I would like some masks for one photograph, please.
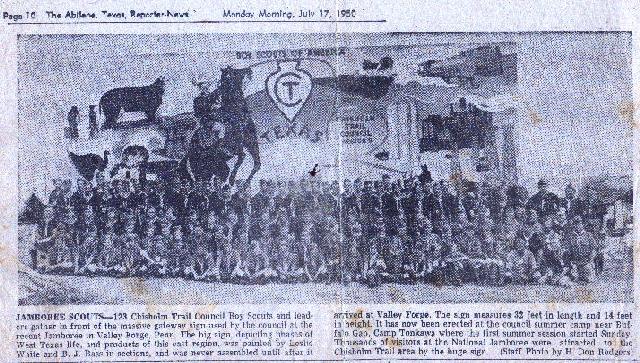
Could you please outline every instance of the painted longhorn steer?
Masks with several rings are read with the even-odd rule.
[[[132,87],[116,88],[108,91],[101,97],[99,105],[99,112],[103,112],[105,116],[105,120],[102,127],[104,129],[113,128],[122,110],[125,112],[145,112],[148,122],[154,122],[157,110],[161,104],[164,91],[165,81],[161,76],[151,85],[140,87]]]

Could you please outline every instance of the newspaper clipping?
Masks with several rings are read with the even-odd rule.
[[[639,22],[630,3],[533,2],[519,5],[463,1],[438,2],[432,7],[414,2],[248,2],[134,4],[122,2],[72,4],[59,1],[2,3],[2,76],[0,152],[0,223],[0,362],[104,362],[444,360],[566,360],[630,361],[639,359],[634,256],[639,255],[634,221],[635,119],[634,92],[638,90],[637,43],[633,33]]]

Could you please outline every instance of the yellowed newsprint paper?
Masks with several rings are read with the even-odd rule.
[[[638,361],[638,212],[634,198],[638,183],[638,3],[634,1],[192,1],[2,1],[0,14],[0,362],[101,362],[450,361],[475,360]]]

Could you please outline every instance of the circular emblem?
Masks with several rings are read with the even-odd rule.
[[[301,94],[297,88],[300,86],[302,77],[294,72],[287,72],[278,76],[275,83],[275,94],[277,101],[288,107],[292,107],[304,101]]]
[[[298,62],[294,61],[287,61],[278,64],[278,71],[270,74],[266,81],[266,86],[267,92],[272,101],[281,113],[291,122],[292,122],[310,95],[312,87],[312,79],[309,73],[299,68]]]

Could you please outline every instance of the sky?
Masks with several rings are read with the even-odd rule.
[[[110,88],[150,84],[160,75],[167,79],[164,101],[159,113],[169,115],[191,111],[192,101],[197,91],[191,84],[192,79],[216,79],[219,68],[226,65],[245,66],[257,62],[236,60],[235,52],[242,50],[262,50],[349,47],[346,57],[324,57],[336,66],[338,73],[356,73],[365,58],[377,59],[386,53],[395,59],[394,72],[403,80],[415,78],[416,65],[427,59],[447,57],[474,46],[490,43],[500,44],[503,52],[518,53],[518,84],[507,92],[515,93],[519,109],[517,126],[519,175],[521,182],[530,187],[541,177],[547,178],[557,190],[567,181],[578,185],[584,178],[602,173],[617,175],[631,174],[632,160],[632,136],[630,124],[619,111],[632,100],[630,35],[625,33],[576,33],[536,34],[394,34],[353,34],[336,37],[330,34],[246,35],[195,34],[189,35],[57,35],[21,36],[19,40],[19,98],[20,199],[25,200],[33,192],[42,197],[51,187],[52,178],[75,178],[74,172],[67,155],[68,144],[63,135],[67,113],[71,105],[80,105],[80,120],[86,122],[88,104],[97,104],[101,95]],[[321,145],[309,145],[296,141],[295,145],[281,142],[268,147],[264,152],[283,156],[271,162],[273,168],[287,167],[292,157],[304,159],[304,164],[322,156],[324,151]],[[269,66],[256,67],[258,73],[270,72]],[[264,85],[255,82],[253,93]]]

